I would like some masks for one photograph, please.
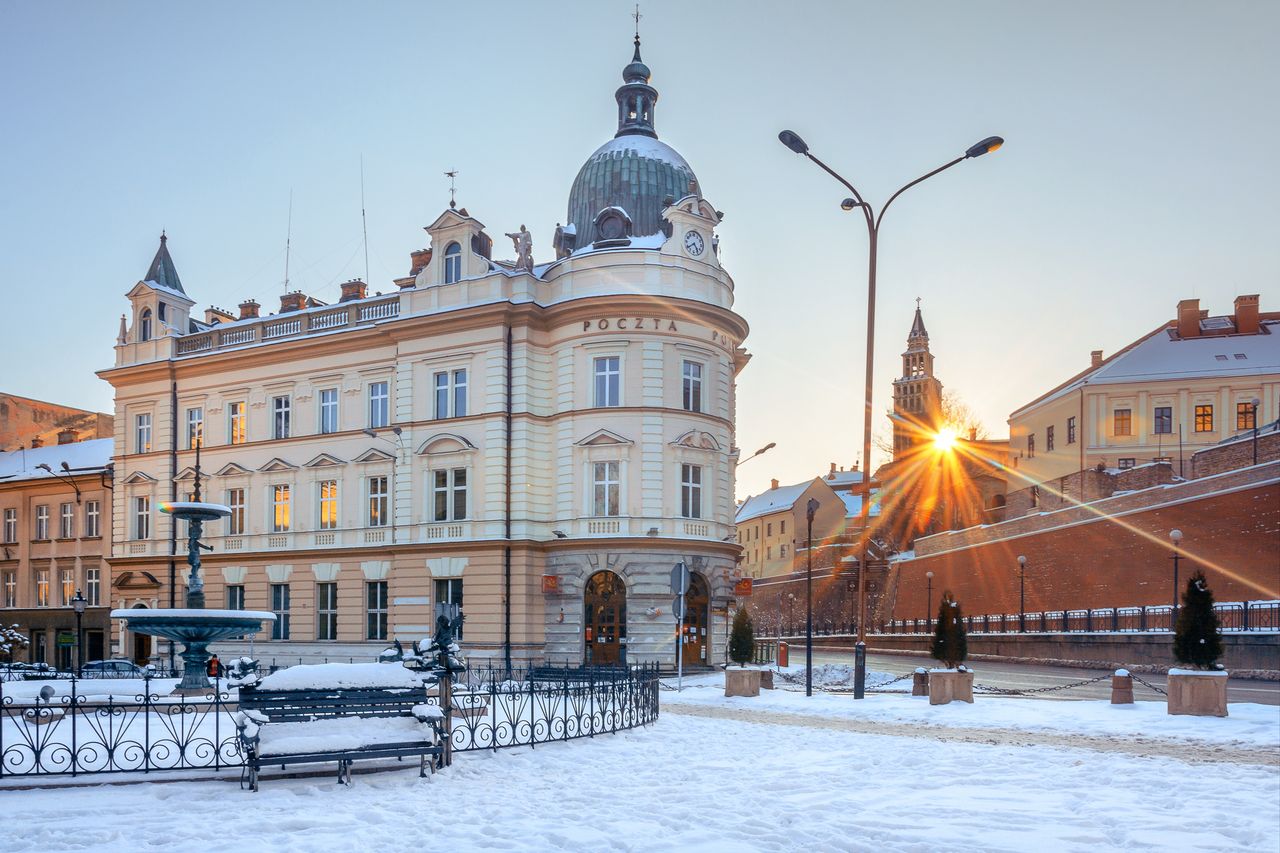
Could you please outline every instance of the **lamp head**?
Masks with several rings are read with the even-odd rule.
[[[40,469],[52,474],[53,472],[49,465],[46,463],[42,463],[35,466],[38,469]]]
[[[852,198],[845,198],[841,203],[842,210],[849,211],[859,206],[857,202]]]
[[[60,465],[61,469],[65,472],[70,473],[70,467],[66,461],[62,461]],[[1256,406],[1256,400],[1255,403]]]
[[[1172,529],[1169,534],[1170,538],[1175,545],[1181,541],[1183,537],[1181,530],[1177,529]]]
[[[402,428],[398,426],[394,426],[396,427],[392,427],[392,432],[397,436],[402,435]]]
[[[372,429],[366,428],[361,430],[362,433],[372,438],[377,438],[377,433]]]
[[[934,572],[930,571],[926,571],[926,578],[931,580],[934,576]]]
[[[965,153],[965,158],[975,158],[998,150],[1004,143],[1003,137],[993,136],[984,139],[967,149]]]
[[[1026,556],[1020,555],[1017,559],[1020,566],[1025,567],[1027,560]]]
[[[778,134],[779,140],[787,147],[795,153],[803,155],[808,153],[808,146],[798,135],[789,130],[784,130]]]

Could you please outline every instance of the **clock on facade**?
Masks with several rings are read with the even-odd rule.
[[[688,253],[693,256],[698,256],[704,251],[704,241],[700,233],[693,230],[689,230],[684,237],[684,245]]]

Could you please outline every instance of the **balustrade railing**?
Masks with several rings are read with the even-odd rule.
[[[1170,605],[1124,607],[1028,612],[1024,614],[973,614],[963,617],[968,633],[1016,633],[1021,631],[1046,633],[1147,632],[1172,632],[1175,617],[1174,608]],[[1280,631],[1280,601],[1217,602],[1214,607],[1218,616],[1221,630],[1225,632],[1259,631],[1268,632]],[[932,619],[895,620],[884,625],[884,632],[892,634],[926,633],[932,630]]]

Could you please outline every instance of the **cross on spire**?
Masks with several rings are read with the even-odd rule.
[[[639,40],[639,23],[642,18],[643,17],[639,11],[638,2],[635,6],[632,16],[635,22],[635,36],[637,43]]]
[[[455,180],[459,171],[455,168],[445,172],[444,175],[450,178],[450,193],[451,197],[449,206],[452,209],[456,208],[456,184]]]
[[[917,309],[919,309],[921,304],[921,299],[920,297],[916,297],[917,307]]]

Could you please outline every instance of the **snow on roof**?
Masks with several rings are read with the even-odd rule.
[[[669,145],[653,137],[635,134],[628,134],[608,141],[592,154],[589,160],[608,156],[628,150],[633,151],[640,157],[662,161],[684,169],[692,173],[692,169],[684,158]]]
[[[68,475],[60,469],[64,460],[71,469],[100,470],[110,463],[114,445],[114,439],[106,438],[29,449],[0,452],[0,483],[22,480],[53,478],[55,474],[36,467],[46,463],[52,471],[63,476]],[[86,473],[79,470],[72,470],[72,475]]]
[[[837,493],[846,507],[846,518],[858,518],[861,514],[861,494]],[[870,516],[880,516],[880,489],[873,489],[870,510]]]
[[[822,477],[834,490],[838,490],[842,487],[862,483],[862,472],[857,470],[842,471],[827,474]]]
[[[640,236],[633,236],[629,238],[630,242],[626,245],[620,246],[610,246],[599,249],[594,248],[594,244],[589,244],[574,251],[571,256],[576,257],[599,251],[620,251],[640,249],[661,249],[667,240],[667,236],[661,232],[650,235]]]
[[[739,507],[734,522],[739,523],[774,512],[792,508],[813,481],[807,481],[802,483],[771,489],[757,496],[747,497]]]
[[[195,305],[192,299],[183,292],[150,280],[145,280],[142,283],[157,291],[171,296],[190,304]]]

